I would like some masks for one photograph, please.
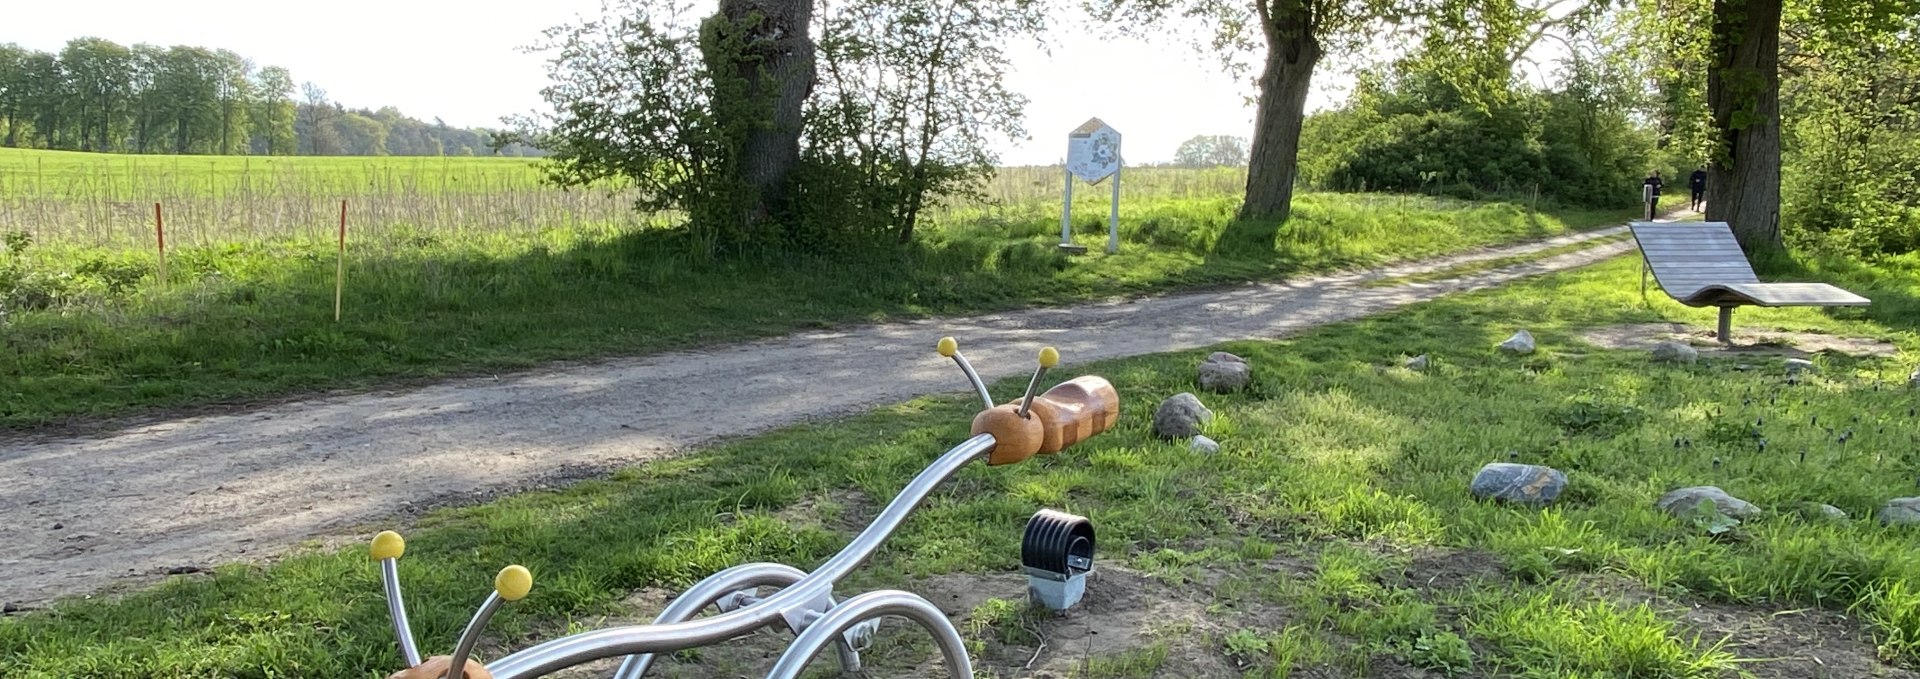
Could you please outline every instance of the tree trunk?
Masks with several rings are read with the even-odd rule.
[[[1782,0],[1715,0],[1713,8],[1713,49],[1708,69],[1707,96],[1718,144],[1708,166],[1706,219],[1727,222],[1748,255],[1783,247],[1778,225],[1781,176],[1781,150],[1779,104],[1779,46]]]
[[[1273,3],[1272,15],[1262,17],[1268,45],[1266,63],[1258,82],[1260,90],[1244,201],[1239,213],[1240,218],[1285,220],[1289,215],[1297,167],[1299,143],[1313,71],[1323,51],[1314,33],[1312,18],[1303,0],[1279,0]]]
[[[721,105],[715,116],[739,125],[744,132],[735,172],[741,186],[749,191],[750,200],[745,204],[744,225],[757,228],[770,223],[784,210],[789,179],[798,162],[803,108],[816,80],[815,48],[809,35],[813,6],[812,0],[721,0],[718,18],[724,25],[710,25],[703,48],[715,73],[738,78],[743,88],[741,106]],[[730,46],[716,41],[715,30],[740,42]],[[714,83],[718,89],[728,89],[729,83]],[[717,104],[732,97],[716,97]]]

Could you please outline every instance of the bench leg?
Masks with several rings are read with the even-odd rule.
[[[1732,346],[1731,331],[1731,323],[1733,307],[1729,306],[1721,306],[1719,312],[1717,337],[1722,344],[1728,346]]]

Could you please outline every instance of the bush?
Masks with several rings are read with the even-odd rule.
[[[1654,156],[1652,132],[1632,122],[1625,107],[1616,105],[1619,74],[1578,62],[1569,65],[1566,81],[1558,91],[1534,91],[1514,86],[1508,91],[1470,96],[1419,59],[1398,61],[1387,73],[1364,76],[1345,107],[1309,116],[1304,128],[1300,165],[1303,182],[1327,190],[1417,192],[1467,199],[1484,199],[1497,196],[1541,198],[1567,204],[1592,207],[1626,207],[1639,203],[1639,185]]]

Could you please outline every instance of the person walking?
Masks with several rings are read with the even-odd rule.
[[[1707,179],[1707,174],[1704,168],[1698,168],[1690,175],[1689,182],[1691,193],[1691,209],[1695,211],[1702,210],[1704,202],[1704,195]]]
[[[1658,170],[1653,170],[1649,176],[1643,181],[1643,190],[1645,199],[1647,203],[1647,214],[1646,218],[1650,220],[1654,218],[1658,211],[1658,204],[1663,184]]]

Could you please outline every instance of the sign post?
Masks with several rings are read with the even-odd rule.
[[[1120,171],[1123,164],[1120,151],[1121,134],[1098,118],[1092,118],[1069,134],[1069,147],[1065,169],[1065,186],[1063,201],[1061,248],[1077,254],[1086,250],[1071,241],[1071,211],[1073,183],[1076,177],[1091,184],[1096,185],[1110,176],[1113,180],[1109,219],[1109,240],[1106,249],[1107,253],[1116,253],[1119,247],[1118,226],[1118,204],[1120,196]]]

